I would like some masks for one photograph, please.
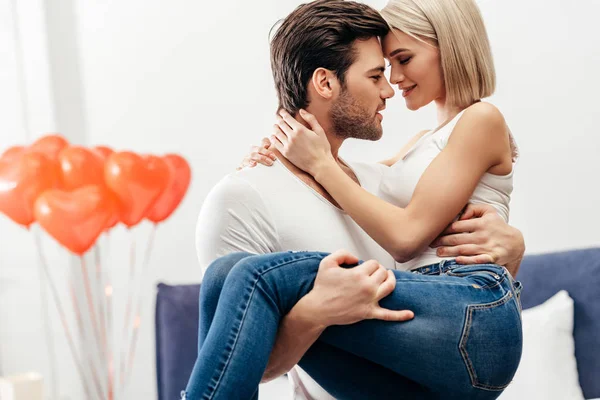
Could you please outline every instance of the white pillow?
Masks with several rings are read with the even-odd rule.
[[[562,290],[541,305],[523,311],[522,315],[523,325],[523,352],[519,367],[512,382],[498,399],[504,400],[583,400],[583,394],[579,384],[577,367],[574,352],[573,326],[574,312],[573,300],[566,291]]]

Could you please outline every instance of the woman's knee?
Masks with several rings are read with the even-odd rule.
[[[204,291],[208,290],[220,292],[227,277],[235,265],[241,260],[247,257],[251,256],[251,254],[242,252],[235,252],[237,253],[232,253],[217,259],[210,264],[206,270],[201,285]]]
[[[318,266],[321,259],[325,257],[328,253],[302,251],[302,252],[293,251],[271,253],[251,256],[239,260],[229,274],[229,279],[247,281],[248,279],[255,280],[261,277],[263,281],[270,283],[275,283],[283,279],[286,281],[293,275],[305,275],[305,272],[318,270]]]

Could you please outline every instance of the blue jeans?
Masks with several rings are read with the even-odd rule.
[[[333,396],[339,399],[425,399],[429,398],[458,399],[495,399],[508,386],[519,364],[522,348],[521,309],[518,297],[520,286],[504,268],[493,264],[462,266],[452,261],[444,261],[439,264],[418,269],[417,273],[395,270],[397,285],[392,293],[379,302],[382,307],[396,310],[409,309],[415,313],[415,319],[405,322],[366,320],[350,325],[335,325],[327,328],[298,364]],[[320,262],[328,253],[306,252],[284,252],[257,256],[244,253],[234,253],[216,260],[207,269],[200,291],[200,316],[198,357],[183,398],[208,400],[255,399],[258,395],[258,387],[274,344],[280,321],[304,295],[312,289]]]

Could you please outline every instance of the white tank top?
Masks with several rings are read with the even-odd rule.
[[[445,147],[454,128],[464,111],[464,109],[448,123],[437,131],[430,131],[424,134],[408,151],[404,157],[385,171],[380,186],[381,197],[391,203],[403,208],[407,206],[412,197],[418,182],[428,166],[441,152]],[[476,187],[469,201],[471,203],[484,203],[495,207],[501,217],[507,222],[509,218],[509,206],[510,198],[513,188],[513,170],[507,175],[502,176],[485,173]],[[428,247],[424,252],[415,258],[405,263],[396,263],[396,269],[409,270],[439,262],[448,258],[441,258],[436,255],[436,250]]]

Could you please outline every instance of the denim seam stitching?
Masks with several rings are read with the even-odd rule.
[[[473,388],[474,387],[487,390],[504,390],[510,383],[510,382],[504,385],[498,386],[487,385],[479,382],[477,378],[477,375],[471,362],[466,349],[466,343],[468,339],[470,330],[472,323],[473,310],[478,310],[487,309],[500,306],[508,302],[513,296],[512,292],[508,291],[502,298],[491,303],[475,305],[469,305],[467,308],[467,316],[463,330],[463,333],[459,345],[459,349],[464,362],[466,364]]]
[[[520,299],[520,293],[518,293],[517,294],[515,285],[517,281],[516,282],[512,276],[513,275],[507,275],[508,279],[509,284],[514,295],[515,299],[516,306],[520,319],[522,319],[522,305]],[[505,267],[503,267],[506,271],[507,274],[511,273],[507,271]]]
[[[220,387],[220,383],[225,372],[228,366],[233,352],[237,344],[242,325],[246,317],[248,308],[248,304],[251,300],[254,294],[257,282],[259,277],[256,277],[252,287],[252,290],[248,299],[244,307],[244,311],[239,325],[235,333],[234,342],[232,346],[226,361],[223,366],[220,374],[215,384],[211,394],[209,394],[208,399],[209,400],[213,399],[214,396]]]
[[[505,275],[501,275],[499,279],[492,285],[487,285],[480,288],[483,289],[491,289],[495,288],[501,284],[504,280],[506,277]],[[447,272],[447,276],[452,276],[461,278],[467,277],[471,275],[480,272],[476,272],[463,275],[457,274],[452,274],[451,270]]]
[[[449,285],[460,286],[469,287],[473,285],[469,284],[465,284],[448,282],[440,281],[427,280],[407,279],[396,279],[396,282],[399,283],[421,282],[434,283],[441,283],[445,285]]]
[[[252,290],[248,300],[244,306],[244,312],[242,318],[238,327],[236,331],[235,336],[234,342],[230,351],[229,350],[229,355],[222,368],[221,373],[213,389],[211,394],[209,395],[208,400],[212,399],[220,387],[220,383],[224,374],[228,367],[233,351],[234,351],[238,341],[240,331],[246,316],[247,315],[248,305],[252,299],[258,282],[262,277],[266,273],[274,269],[302,259],[303,260],[314,258],[320,258],[315,256],[310,256],[308,257],[295,259],[286,261],[280,264],[274,266],[262,272],[259,272],[252,285]]]

